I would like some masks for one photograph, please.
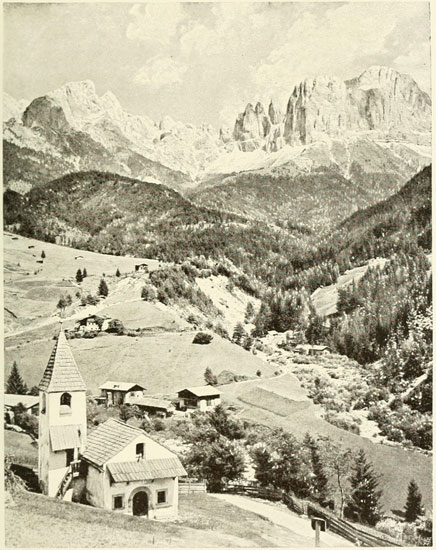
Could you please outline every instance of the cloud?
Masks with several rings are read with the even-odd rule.
[[[413,75],[417,82],[426,92],[430,92],[430,82],[431,78],[430,63],[430,41],[426,40],[414,45],[407,54],[400,55],[394,59],[393,64],[398,71]]]
[[[187,72],[188,66],[169,57],[158,55],[148,60],[146,64],[137,71],[134,77],[134,82],[147,87],[154,91],[166,86],[182,82],[184,74]]]
[[[277,47],[253,69],[255,83],[261,94],[275,89],[280,96],[289,95],[292,91],[293,85],[298,83],[301,79],[322,74],[343,76],[344,73],[352,75],[356,70],[356,61],[362,56],[378,56],[385,52],[385,37],[392,32],[396,24],[388,15],[389,7],[380,10],[377,17],[370,17],[371,6],[367,4],[354,3],[340,7],[331,9],[324,14],[305,12],[291,25],[285,36],[285,41]],[[365,24],[369,20],[372,24]]]
[[[135,4],[131,9],[129,13],[134,19],[127,25],[126,35],[128,39],[135,40],[157,42],[163,44],[169,44],[177,32],[179,26],[185,17],[185,13],[182,4],[174,3],[155,3],[150,4]]]
[[[225,51],[230,47],[240,48],[247,36],[253,37],[253,32],[258,32],[264,26],[269,24],[268,18],[263,17],[261,12],[265,7],[254,3],[236,2],[214,4],[211,13],[211,20],[209,25],[193,21],[181,35],[181,50],[184,55],[201,54],[206,57],[219,54]]]

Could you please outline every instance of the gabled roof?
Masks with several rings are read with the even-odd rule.
[[[39,397],[37,396],[28,395],[8,394],[4,394],[4,405],[10,407],[14,407],[21,403],[28,409],[35,406],[39,404]]]
[[[318,345],[304,344],[300,344],[295,347],[296,351],[297,349],[304,350],[314,350],[321,351],[327,349],[331,349],[329,346],[325,345]]]
[[[42,378],[38,387],[42,391],[54,392],[69,391],[86,391],[86,387],[73,356],[71,349],[68,343],[63,330],[61,329],[56,343],[50,357]]]
[[[152,459],[108,464],[108,469],[112,477],[115,482],[136,481],[183,476],[187,475],[187,473],[177,456],[172,458]]]
[[[90,433],[88,435],[86,448],[82,457],[98,466],[103,466],[108,460],[120,452],[123,448],[140,435],[145,435],[144,431],[114,419],[110,418],[105,422],[101,424]]]
[[[220,395],[220,393],[215,387],[208,385],[205,386],[195,387],[184,388],[178,392],[179,394],[184,391],[187,391],[191,393],[197,397],[207,397],[211,396]]]
[[[139,384],[130,382],[108,381],[98,387],[101,389],[113,391],[115,390],[120,391],[126,391],[124,392],[130,391],[133,387],[138,387],[144,390],[146,388]]]
[[[147,407],[151,407],[168,410],[175,407],[173,405],[170,401],[166,401],[161,399],[145,396],[144,397],[132,398],[130,402],[133,404]]]

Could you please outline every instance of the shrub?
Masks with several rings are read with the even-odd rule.
[[[155,431],[161,431],[165,430],[165,424],[163,420],[159,418],[155,418],[153,421],[153,427]]]
[[[202,345],[208,344],[212,341],[213,337],[212,335],[206,333],[200,332],[198,332],[195,336],[192,342],[192,343],[197,344],[204,344]]]
[[[113,319],[109,322],[107,330],[108,333],[115,333],[119,335],[125,334],[124,333],[124,326],[122,322],[117,319]]]
[[[146,301],[152,301],[156,299],[156,293],[155,289],[151,285],[147,284],[142,287],[141,292],[141,298]]]
[[[230,340],[230,337],[228,331],[219,323],[215,325],[215,326],[213,329],[218,335],[225,339]]]

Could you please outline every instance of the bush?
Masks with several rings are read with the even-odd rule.
[[[154,301],[156,298],[156,293],[155,289],[151,285],[147,284],[142,287],[141,292],[141,298],[146,301]]]
[[[165,424],[163,420],[159,418],[155,418],[153,421],[153,427],[155,431],[164,431],[165,429]]]
[[[203,345],[208,344],[212,341],[213,337],[212,335],[206,333],[200,332],[198,332],[195,336],[192,342],[192,343],[197,344],[201,344]]]
[[[108,325],[107,332],[110,333],[115,333],[119,335],[125,334],[124,333],[125,329],[123,324],[120,320],[116,319],[112,319],[109,323]]]

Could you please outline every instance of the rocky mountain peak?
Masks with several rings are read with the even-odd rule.
[[[253,111],[252,103],[248,104],[244,112],[239,115],[235,124],[234,137],[243,151],[249,151],[259,147],[268,150],[276,150],[284,145],[304,145],[312,142],[325,140],[326,136],[342,138],[347,135],[364,132],[377,138],[396,138],[407,135],[407,139],[418,140],[422,134],[430,133],[431,109],[431,101],[428,95],[422,91],[411,77],[388,67],[372,66],[353,79],[344,81],[337,77],[321,75],[304,79],[294,87],[288,102],[285,115],[271,102],[266,115],[260,102]]]

